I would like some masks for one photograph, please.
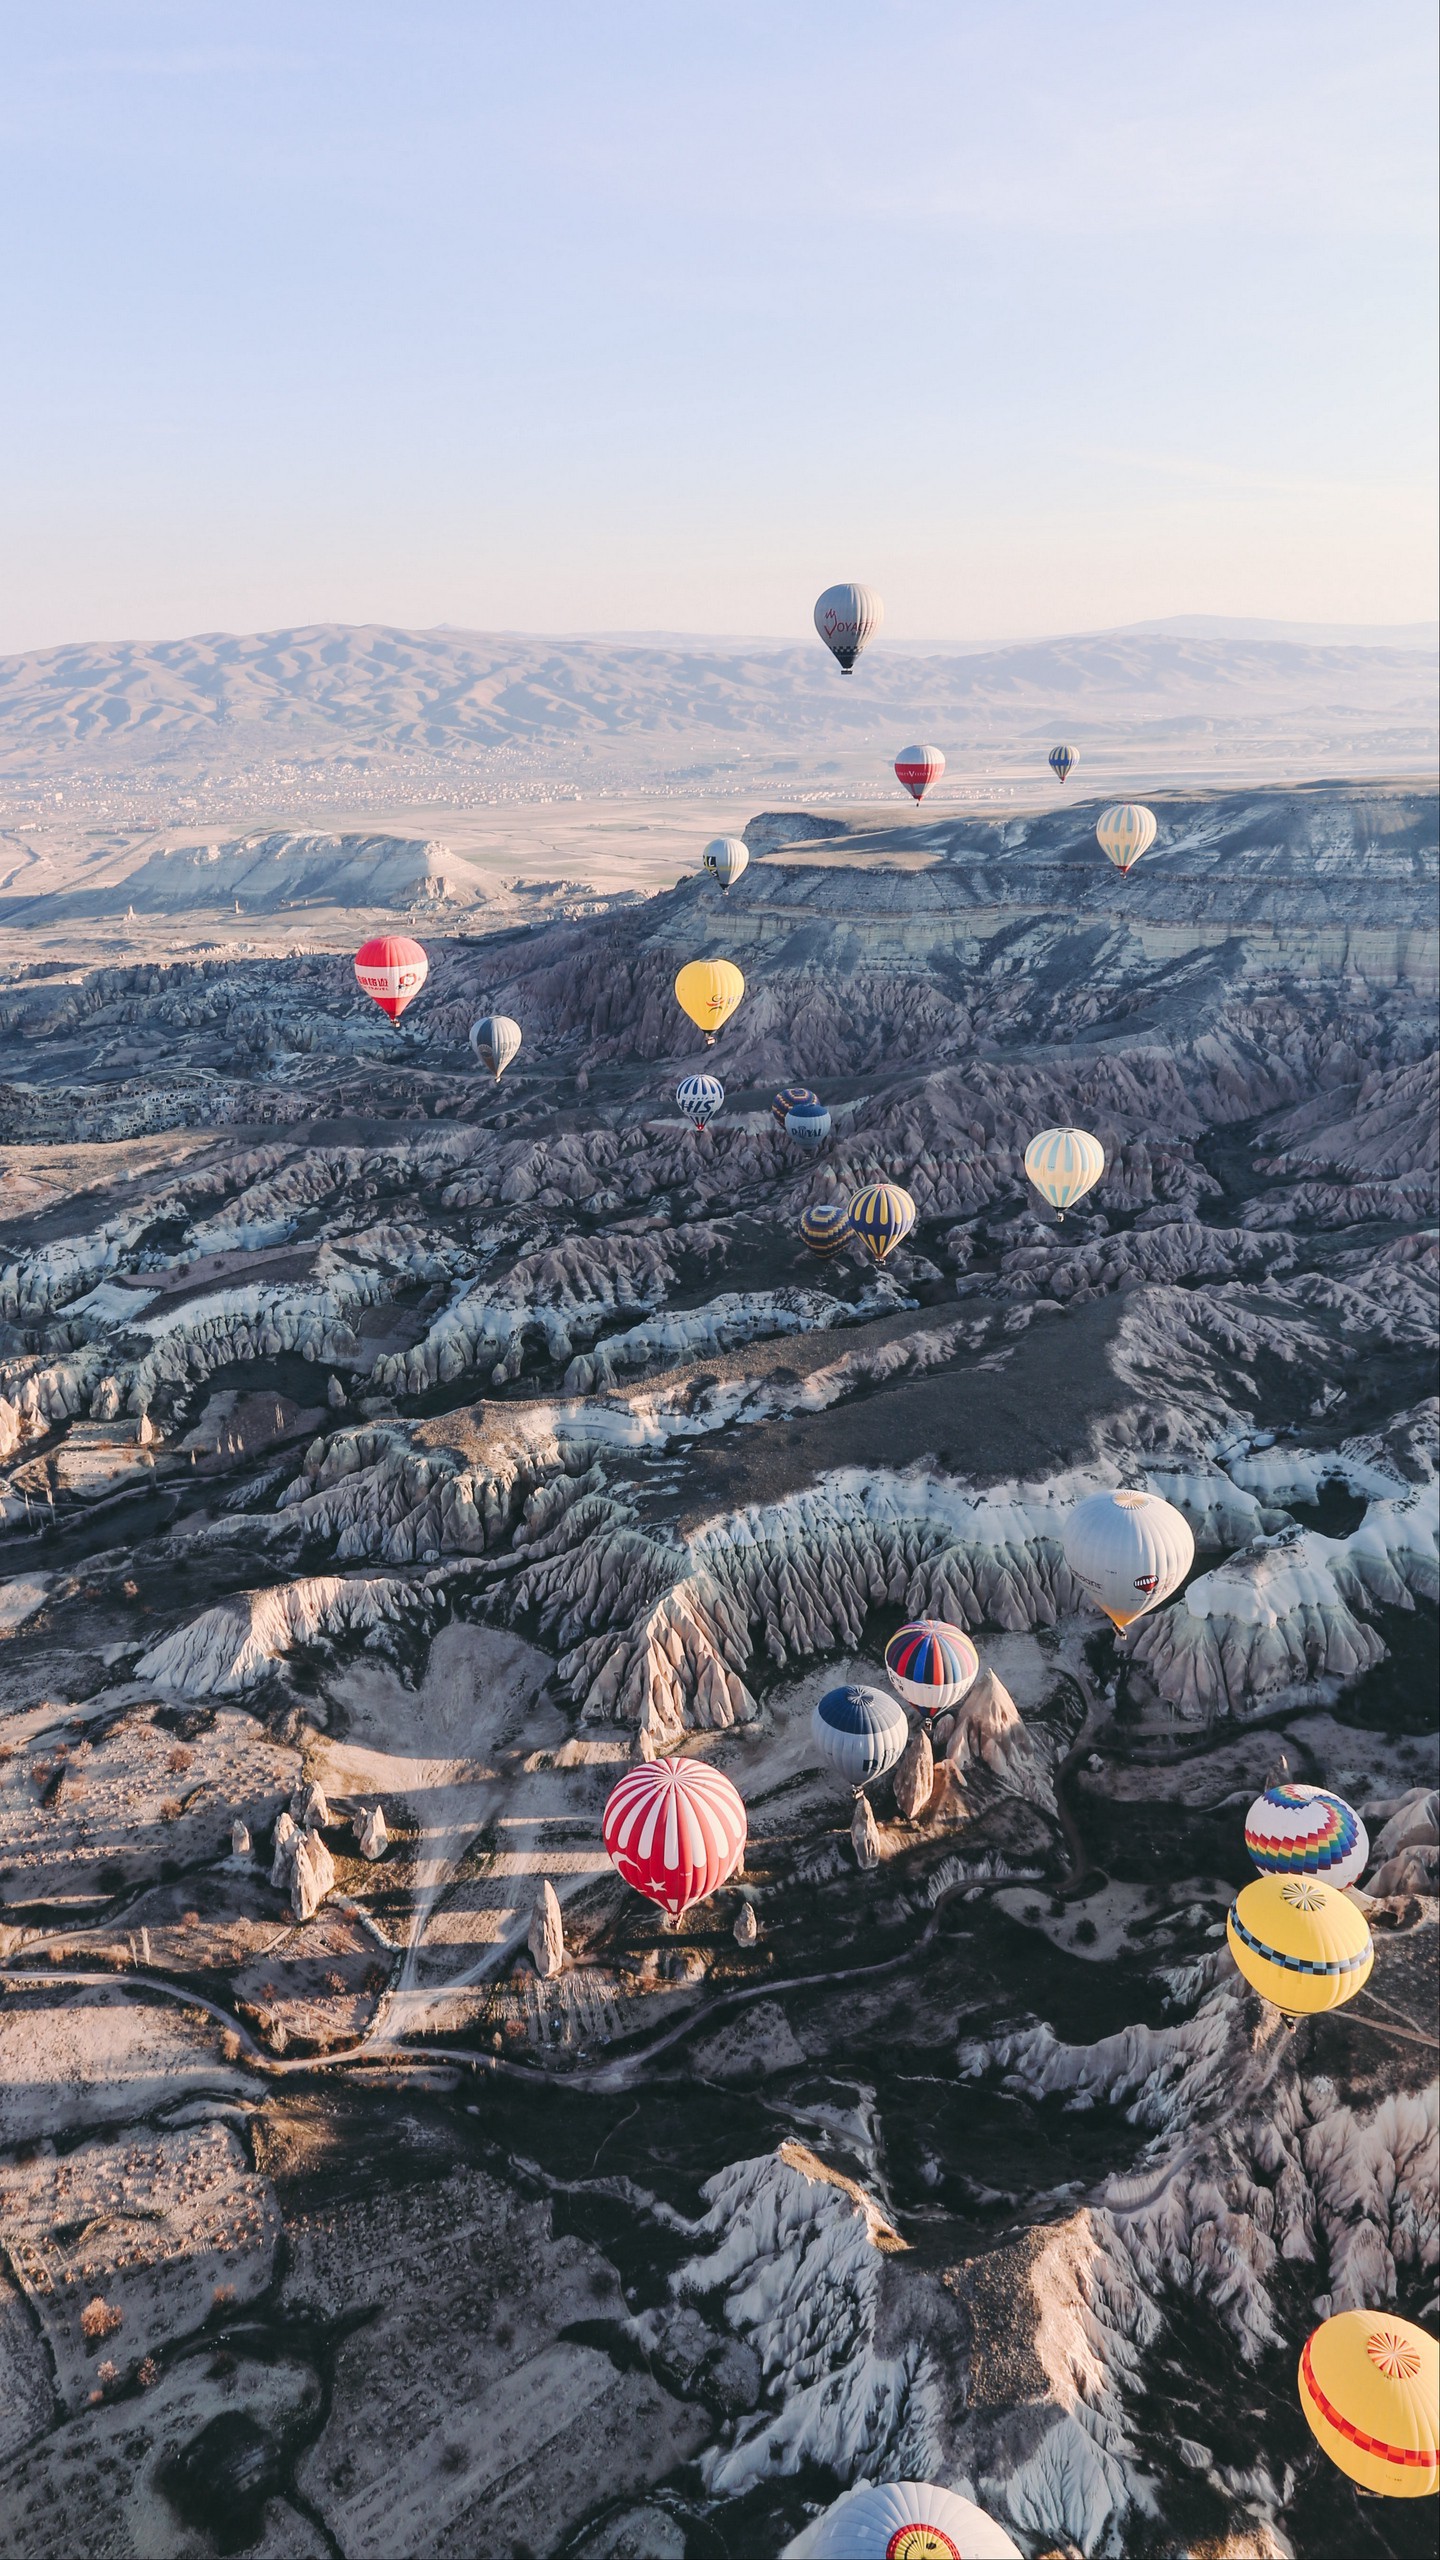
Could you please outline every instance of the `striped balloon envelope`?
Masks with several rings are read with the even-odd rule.
[[[1341,1797],[1317,1786],[1285,1782],[1270,1787],[1249,1807],[1244,1832],[1246,1849],[1261,1874],[1313,1875],[1342,1890],[1359,1881],[1369,1861],[1370,1843],[1364,1823]]]
[[[611,1791],[603,1813],[602,1835],[606,1852],[626,1882],[675,1915],[717,1891],[742,1864],[748,1828],[744,1802],[730,1780],[703,1760],[662,1758],[630,1768]]]
[[[834,1201],[823,1201],[808,1206],[802,1211],[799,1223],[803,1240],[813,1252],[827,1257],[842,1249],[850,1239],[851,1230],[848,1204]]]
[[[892,1251],[898,1247],[914,1227],[917,1213],[913,1198],[902,1186],[880,1181],[865,1188],[851,1201],[849,1214],[852,1231],[878,1265],[882,1265]]]
[[[828,1140],[831,1130],[831,1116],[827,1107],[814,1098],[793,1104],[786,1116],[783,1127],[787,1136],[809,1151],[817,1151]]]
[[[812,1713],[812,1734],[823,1757],[856,1790],[897,1765],[908,1743],[911,1728],[902,1706],[879,1690],[855,1684],[844,1684],[824,1693]]]
[[[1301,2410],[1318,2443],[1341,2472],[1373,2495],[1410,2498],[1434,2494],[1440,2484],[1440,2350],[1425,2329],[1389,2311],[1356,2308],[1331,2316],[1312,2333],[1301,2354],[1298,2379]]]
[[[1250,1986],[1288,2016],[1313,2015],[1341,2006],[1362,1990],[1373,1966],[1373,1946],[1365,1918],[1349,1896],[1323,1881],[1266,1874],[1240,1891],[1227,1916],[1227,1939],[1236,1965]]]
[[[1070,773],[1079,763],[1078,751],[1069,745],[1062,743],[1054,747],[1049,753],[1047,761],[1062,785],[1066,782]]]
[[[808,1088],[785,1088],[776,1093],[770,1106],[772,1116],[783,1129],[790,1110],[801,1104],[818,1104],[818,1096]]]
[[[1086,1131],[1068,1126],[1041,1131],[1027,1146],[1024,1159],[1025,1172],[1034,1186],[1057,1212],[1057,1220],[1089,1192],[1104,1175],[1106,1160],[1102,1144]]]
[[[1096,839],[1110,861],[1125,875],[1154,844],[1158,823],[1150,810],[1138,804],[1118,804],[1103,811],[1096,825]]]
[[[697,1073],[684,1078],[676,1088],[677,1104],[699,1134],[724,1107],[725,1089],[719,1079],[707,1073]]]
[[[932,1716],[959,1703],[978,1675],[979,1662],[976,1650],[963,1630],[947,1622],[926,1618],[905,1624],[886,1646],[884,1658],[888,1679],[901,1698]]]
[[[1017,2546],[1005,2530],[972,2501],[933,2483],[907,2481],[862,2484],[844,2494],[786,2548],[781,2560],[1022,2560]]]
[[[381,936],[366,942],[355,955],[354,970],[358,984],[391,1020],[396,1022],[423,986],[428,975],[428,958],[423,946],[405,936]]]
[[[944,775],[946,760],[942,751],[936,747],[916,743],[901,750],[893,762],[897,778],[918,804],[928,789]]]
[[[520,1051],[523,1036],[519,1024],[509,1017],[486,1015],[473,1024],[469,1036],[470,1044],[478,1059],[489,1068],[497,1083],[506,1067]]]

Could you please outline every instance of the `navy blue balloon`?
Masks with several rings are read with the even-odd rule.
[[[876,1689],[847,1683],[825,1692],[812,1713],[812,1732],[821,1753],[850,1785],[859,1788],[897,1765],[911,1735],[909,1721],[899,1701]]]

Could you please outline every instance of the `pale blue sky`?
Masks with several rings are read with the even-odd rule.
[[[895,641],[1082,628],[1183,611],[1389,623],[1434,613],[1434,9],[1421,0],[627,0],[0,0],[0,287],[7,383],[0,409],[0,648],[334,618],[497,627],[804,633],[816,588],[848,575],[880,587]]]

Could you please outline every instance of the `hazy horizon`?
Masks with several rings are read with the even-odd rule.
[[[257,1],[237,29],[168,0],[57,0],[6,25],[3,198],[27,254],[0,277],[14,384],[2,427],[0,650],[335,622],[499,631],[806,637],[812,597],[835,577],[860,576],[883,593],[892,643],[981,647],[1188,615],[1334,625],[1410,623],[1434,611],[1434,20],[1415,0],[1159,13],[1115,0],[1076,20],[1057,0],[762,9],[751,0],[524,17],[479,0],[420,0],[400,17],[365,0]]]

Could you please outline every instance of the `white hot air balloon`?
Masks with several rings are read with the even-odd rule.
[[[1099,1182],[1105,1170],[1106,1157],[1099,1141],[1085,1131],[1067,1126],[1042,1131],[1027,1145],[1024,1161],[1027,1177],[1057,1213],[1057,1222]]]
[[[1194,1560],[1194,1537],[1181,1512],[1160,1497],[1141,1490],[1099,1492],[1078,1503],[1065,1518],[1062,1540],[1065,1559],[1074,1579],[1121,1630],[1168,1598],[1182,1584]]]
[[[781,2560],[1023,2560],[1010,2535],[972,2501],[934,2483],[901,2481],[875,2484],[864,2483],[848,2491],[786,2546]]]
[[[509,1017],[488,1015],[476,1021],[469,1034],[470,1044],[477,1058],[488,1068],[497,1082],[522,1045],[522,1034],[519,1024]]]
[[[873,589],[845,581],[826,589],[815,603],[814,618],[817,631],[836,658],[843,673],[849,674],[867,643],[883,622],[884,605]]]
[[[1124,876],[1156,842],[1157,822],[1151,810],[1138,804],[1118,804],[1104,809],[1096,825],[1096,838],[1102,850]]]
[[[716,878],[725,891],[748,869],[750,857],[748,849],[741,838],[734,837],[718,837],[706,844],[701,857],[704,870]]]

